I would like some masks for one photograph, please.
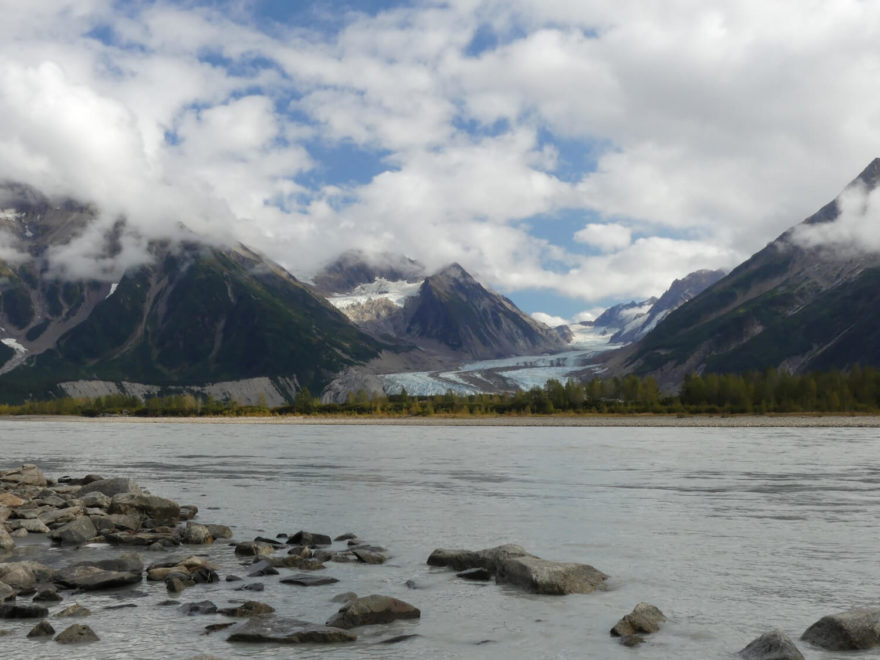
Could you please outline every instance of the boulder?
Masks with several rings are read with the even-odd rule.
[[[58,593],[54,586],[44,586],[39,589],[32,599],[33,602],[59,602],[63,600],[63,597]]]
[[[520,556],[501,560],[496,569],[496,582],[500,584],[510,584],[532,593],[550,595],[563,595],[573,593],[590,593],[596,590],[603,590],[607,588],[605,581],[608,576],[589,565],[576,563],[556,562],[529,556]]]
[[[97,508],[105,510],[109,508],[111,501],[111,497],[106,494],[96,490],[94,490],[78,497],[84,507],[93,508]]]
[[[185,544],[210,544],[214,540],[207,526],[191,522],[187,522],[181,533],[181,542]]]
[[[649,634],[659,630],[659,624],[667,620],[666,618],[658,608],[650,604],[642,602],[636,605],[632,611],[620,619],[610,631],[611,636],[620,637],[624,637],[636,634]]]
[[[14,600],[16,597],[16,591],[10,586],[4,582],[0,581],[0,604],[9,600]]]
[[[31,604],[23,604],[5,603],[0,605],[0,619],[44,618],[48,616],[48,609],[43,606]]]
[[[824,617],[808,628],[803,634],[801,639],[821,648],[834,651],[862,650],[869,649],[880,644],[880,608],[867,607],[853,609]]]
[[[194,586],[196,583],[188,573],[182,572],[171,572],[164,578],[164,582],[169,593],[175,594],[181,592],[185,589]]]
[[[6,509],[10,509],[19,507],[27,503],[27,501],[20,497],[12,493],[4,492],[0,494],[0,505]],[[6,513],[6,518],[8,518],[10,513],[8,510]]]
[[[179,518],[185,521],[193,519],[198,513],[198,507],[195,505],[181,505],[180,509]]]
[[[96,642],[100,639],[89,626],[82,624],[74,624],[55,637],[55,641],[63,644]]]
[[[366,547],[368,548],[353,548],[351,551],[359,562],[369,564],[383,564],[388,558],[385,554],[372,548]]]
[[[76,494],[77,497],[81,499],[86,495],[97,492],[111,498],[116,495],[129,493],[136,494],[141,494],[143,491],[134,480],[127,478],[111,478],[94,480],[82,486]]]
[[[340,580],[331,576],[304,574],[297,574],[292,576],[281,579],[280,582],[284,584],[288,584],[300,586],[319,586],[336,583]]]
[[[39,514],[38,519],[48,526],[69,523],[84,515],[84,511],[83,507],[78,505],[62,508],[50,509]]]
[[[209,614],[213,614],[217,612],[217,607],[213,602],[206,600],[203,601],[188,603],[179,606],[178,610],[186,615]]]
[[[803,656],[794,643],[785,633],[777,629],[764,634],[754,640],[737,654],[745,660],[805,660]]]
[[[36,638],[40,637],[51,636],[55,634],[55,630],[48,621],[44,619],[39,623],[35,625],[27,635],[27,638]]]
[[[35,464],[24,464],[19,468],[5,472],[0,473],[0,483],[5,482],[5,485],[46,487],[47,481],[45,477]]]
[[[23,561],[21,562],[10,562],[0,564],[0,580],[18,592],[31,589],[38,583],[53,581],[54,573],[53,569],[37,562]]]
[[[214,539],[227,539],[232,538],[233,535],[231,530],[227,525],[211,524],[207,524],[206,526],[209,532]]]
[[[273,553],[275,549],[274,545],[262,542],[250,541],[246,541],[237,544],[235,548],[235,554],[243,556],[264,556]]]
[[[37,518],[30,519],[23,519],[9,520],[6,524],[10,530],[24,529],[29,533],[38,533],[47,534],[51,531],[46,524]]]
[[[244,623],[226,639],[231,642],[247,642],[262,643],[267,642],[279,644],[322,643],[338,643],[355,641],[357,637],[354,633],[334,627],[322,626],[291,618],[273,617],[255,617]]]
[[[97,531],[90,518],[83,516],[74,520],[51,532],[50,538],[57,543],[64,545],[80,545],[87,542],[97,536]]]
[[[301,557],[296,555],[288,556],[279,557],[268,557],[267,560],[272,567],[279,568],[295,568],[301,570],[320,570],[325,568],[324,564],[314,559]]]
[[[288,544],[295,544],[312,546],[332,545],[332,540],[330,536],[323,534],[303,531],[301,530],[288,538]]]
[[[338,613],[329,619],[326,625],[339,628],[348,629],[359,626],[388,623],[395,620],[420,618],[420,610],[406,602],[392,597],[380,595],[371,595],[350,601],[340,609]]]
[[[132,553],[124,553],[115,557],[101,560],[97,560],[81,563],[92,565],[106,570],[113,571],[131,572],[140,573],[144,572],[144,565],[139,555]]]
[[[427,565],[449,567],[457,571],[461,571],[472,568],[484,568],[494,574],[498,563],[502,560],[516,557],[533,556],[520,546],[515,544],[506,544],[497,547],[476,551],[456,549],[436,549],[432,552],[427,561]]]
[[[217,611],[222,614],[234,617],[250,617],[265,614],[270,614],[276,610],[267,604],[256,601],[247,601],[236,607],[225,608]]]
[[[4,552],[13,550],[15,547],[15,543],[13,539],[3,525],[0,522],[0,551],[4,551]]]
[[[85,591],[91,591],[112,588],[139,583],[143,577],[141,571],[125,571],[109,570],[93,564],[85,563],[62,568],[55,573],[55,582],[63,587],[79,589]]]
[[[91,615],[91,611],[87,608],[82,606],[77,603],[74,603],[63,610],[55,614],[54,616],[59,618],[72,617],[83,617]]]
[[[140,514],[150,519],[156,526],[167,525],[173,526],[177,524],[180,514],[180,505],[172,500],[152,495],[125,492],[112,496],[110,506],[107,511],[112,514]]]

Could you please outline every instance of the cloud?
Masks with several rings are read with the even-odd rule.
[[[531,314],[532,318],[539,322],[544,324],[552,328],[563,325],[567,325],[569,321],[562,317],[550,315],[542,312],[536,312]]]
[[[790,237],[793,242],[805,248],[818,248],[836,253],[840,258],[847,258],[869,253],[880,253],[880,189],[868,190],[862,182],[857,182],[850,186],[837,198],[838,216],[832,221],[798,225],[792,231]]]
[[[614,252],[628,247],[632,241],[632,235],[630,229],[619,224],[613,223],[606,224],[589,224],[574,234],[574,240],[593,246],[603,252]]]

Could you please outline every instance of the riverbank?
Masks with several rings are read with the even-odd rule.
[[[114,416],[92,417],[40,415],[0,416],[3,421],[38,422],[54,421],[92,423],[135,423],[152,424],[163,423],[186,424],[255,424],[352,426],[365,425],[412,426],[537,427],[702,427],[709,428],[742,427],[770,428],[779,427],[805,428],[814,427],[845,428],[880,428],[880,415],[815,415],[793,414],[789,415],[696,415],[688,416],[656,415],[515,416],[440,416],[414,417],[354,416],[305,416],[291,415],[192,417],[154,417]]]

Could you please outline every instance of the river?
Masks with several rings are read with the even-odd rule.
[[[238,540],[306,530],[336,535],[352,531],[364,540],[387,547],[393,559],[383,565],[328,564],[327,573],[341,580],[335,585],[306,589],[279,584],[277,577],[260,578],[267,587],[256,599],[272,604],[280,614],[322,623],[337,609],[330,597],[344,591],[393,595],[421,608],[421,620],[359,630],[356,644],[334,647],[279,648],[226,643],[224,632],[203,635],[204,626],[226,620],[220,615],[188,617],[158,603],[168,597],[161,583],[140,584],[135,608],[103,610],[119,600],[115,594],[85,594],[67,598],[57,609],[76,601],[96,612],[88,621],[103,641],[75,649],[23,639],[33,623],[1,621],[3,657],[188,658],[203,652],[220,657],[391,658],[582,658],[610,659],[729,658],[759,634],[778,626],[795,639],[823,614],[880,602],[880,564],[877,560],[880,508],[880,442],[875,428],[603,428],[360,426],[42,421],[0,421],[1,468],[34,462],[49,476],[130,476],[155,494],[200,506],[199,521],[229,524]],[[434,547],[482,548],[514,542],[547,559],[590,563],[611,576],[608,592],[560,597],[528,595],[493,583],[473,584],[424,563]],[[625,649],[607,634],[611,626],[641,600],[657,605],[670,620],[638,649]],[[221,607],[242,596],[231,583],[193,586],[178,597],[182,603],[210,599]],[[207,551],[225,573],[245,574],[228,545],[219,541]],[[797,643],[808,659],[840,657]],[[394,646],[376,643],[400,633],[418,635]],[[55,551],[65,562],[97,550]],[[147,563],[163,554],[144,553]]]

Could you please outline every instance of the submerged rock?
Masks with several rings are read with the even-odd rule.
[[[237,617],[249,617],[257,615],[274,613],[275,609],[269,605],[258,601],[248,601],[236,607],[224,608],[217,611],[220,613],[228,616]]]
[[[785,633],[778,629],[766,633],[755,639],[739,652],[738,656],[746,660],[805,660],[803,656],[794,643]]]
[[[853,609],[824,617],[808,628],[803,634],[801,639],[824,649],[836,651],[859,650],[869,649],[880,644],[880,608],[874,608],[867,607]]]
[[[339,582],[339,579],[329,576],[323,575],[297,574],[290,577],[284,578],[280,580],[281,583],[302,586],[320,586]]]
[[[342,607],[337,614],[327,621],[328,626],[348,629],[359,626],[388,623],[395,620],[420,618],[420,610],[409,603],[389,596],[377,595],[372,595],[352,600]]]
[[[48,609],[43,606],[30,604],[0,603],[0,619],[44,618],[48,616]]]
[[[329,626],[322,626],[291,618],[273,617],[255,617],[246,622],[226,639],[231,642],[251,642],[260,643],[265,642],[289,644],[310,643],[339,643],[356,641],[357,635],[346,630]]]
[[[88,625],[80,624],[74,624],[66,629],[55,638],[56,642],[65,644],[76,643],[84,643],[100,641],[98,636],[94,632]]]

